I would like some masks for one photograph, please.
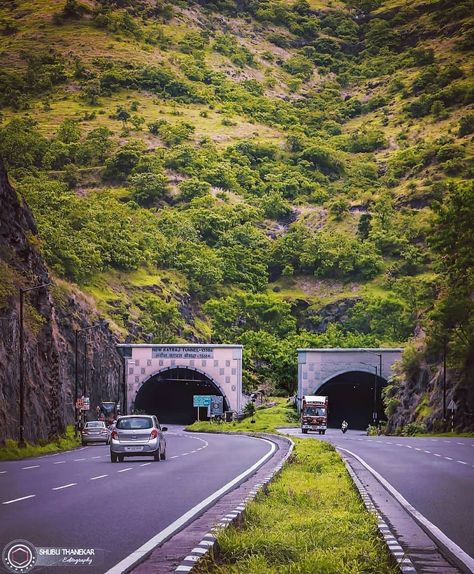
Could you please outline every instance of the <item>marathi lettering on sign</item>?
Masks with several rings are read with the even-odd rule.
[[[173,347],[161,346],[152,348],[152,358],[161,358],[184,359],[202,359],[213,358],[213,353],[214,349],[211,347]]]

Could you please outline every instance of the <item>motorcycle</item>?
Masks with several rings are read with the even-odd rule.
[[[344,421],[341,426],[341,430],[343,434],[345,434],[348,428],[348,423],[345,421]]]

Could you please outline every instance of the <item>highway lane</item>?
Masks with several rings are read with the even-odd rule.
[[[404,498],[468,554],[474,558],[474,539],[472,528],[472,521],[474,514],[474,438],[389,437],[385,436],[369,437],[361,431],[348,431],[345,435],[338,429],[329,429],[324,437],[313,433],[303,435],[299,429],[286,429],[280,431],[303,438],[311,438],[328,441],[336,446],[344,448],[359,456],[381,475],[402,494]]]
[[[167,461],[155,462],[148,458],[126,458],[123,463],[110,463],[108,447],[99,445],[35,459],[0,463],[0,551],[13,539],[25,539],[37,547],[93,548],[101,562],[87,568],[88,574],[97,574],[105,572],[200,502],[239,475],[270,451],[269,443],[243,436],[213,435],[192,435],[181,432],[179,428],[171,429],[167,436]],[[58,567],[35,568],[34,572],[77,573],[77,567],[62,566]]]

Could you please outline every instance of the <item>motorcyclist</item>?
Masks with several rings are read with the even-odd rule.
[[[346,432],[348,428],[348,424],[346,420],[343,420],[341,427],[342,432],[344,433]]]

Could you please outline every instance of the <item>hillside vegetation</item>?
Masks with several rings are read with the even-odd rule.
[[[41,236],[40,248],[53,272],[93,297],[100,312],[108,317],[119,335],[133,342],[213,341],[245,344],[245,384],[250,388],[263,381],[282,392],[294,391],[296,374],[294,350],[299,346],[341,346],[398,345],[412,338],[416,326],[428,335],[415,345],[407,369],[424,359],[436,365],[442,339],[448,337],[451,366],[463,375],[473,364],[472,268],[474,85],[472,77],[473,3],[442,0],[313,0],[222,0],[195,2],[155,0],[15,0],[0,2],[0,95],[1,115],[0,149],[17,189],[33,210]],[[15,279],[3,265],[0,305],[5,304]],[[391,414],[399,408],[398,388],[391,387]]]

